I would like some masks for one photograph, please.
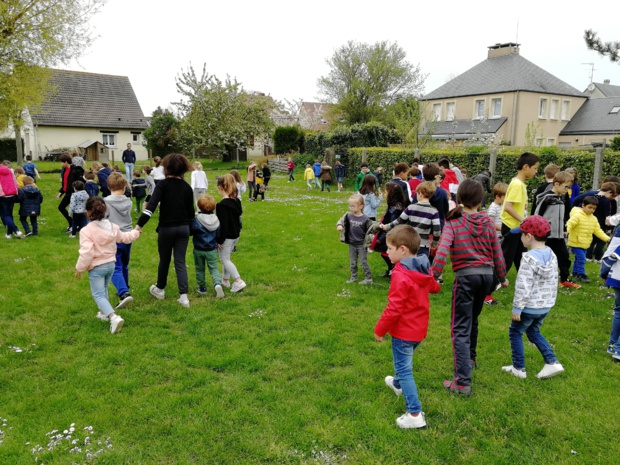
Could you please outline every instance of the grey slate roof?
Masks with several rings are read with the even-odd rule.
[[[422,133],[432,132],[433,138],[452,137],[456,139],[466,139],[471,136],[479,133],[485,135],[495,134],[503,124],[508,120],[505,116],[497,119],[477,120],[465,119],[450,121],[444,121],[427,124],[424,128]]]
[[[604,98],[588,99],[580,108],[560,133],[560,135],[599,134],[620,133],[620,113],[610,114],[610,110],[615,106],[620,106],[620,97],[613,97],[609,98]]]
[[[594,83],[595,85],[599,90],[606,97],[620,97],[620,86],[608,84]]]
[[[51,81],[58,91],[41,105],[38,112],[32,116],[35,123],[40,126],[82,127],[104,129],[131,129],[142,130],[147,128],[147,121],[141,109],[128,77],[61,70],[52,70]]]
[[[513,54],[498,57],[488,58],[435,90],[424,96],[421,100],[439,99],[507,92],[524,91],[570,96],[585,97],[583,93],[517,54]]]

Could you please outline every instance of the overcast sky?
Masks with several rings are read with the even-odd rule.
[[[610,79],[612,84],[620,85],[620,66],[586,48],[583,38],[584,29],[593,28],[604,41],[620,40],[620,31],[617,26],[618,2],[608,0],[575,3],[523,0],[519,2],[474,1],[410,2],[387,0],[378,1],[320,0],[305,3],[270,0],[256,1],[212,1],[176,0],[170,2],[139,0],[108,0],[108,4],[91,22],[98,38],[93,46],[70,69],[97,73],[128,76],[145,115],[150,115],[157,106],[167,107],[179,99],[174,78],[191,63],[198,73],[206,62],[208,72],[222,78],[228,75],[237,79],[247,90],[264,92],[278,99],[300,99],[316,102],[318,98],[317,79],[329,71],[325,59],[349,40],[371,43],[383,40],[395,41],[406,51],[408,61],[419,66],[426,75],[425,93],[432,91],[453,77],[476,65],[487,57],[487,46],[499,43],[519,41],[522,56],[581,91],[590,83],[591,66],[583,63],[594,63],[594,82]]]

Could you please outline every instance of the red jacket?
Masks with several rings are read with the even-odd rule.
[[[456,175],[453,170],[444,168],[445,177],[444,178],[440,185],[445,190],[450,193],[449,186],[451,184],[453,184],[458,185],[459,183],[458,179]]]
[[[440,287],[430,274],[426,274],[405,268],[399,261],[395,266],[391,276],[391,283],[388,295],[388,303],[374,330],[375,334],[382,337],[387,333],[399,339],[415,342],[420,342],[426,337],[429,323],[429,293],[439,293]]]

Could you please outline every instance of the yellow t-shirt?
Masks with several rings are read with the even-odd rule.
[[[527,191],[525,183],[524,183],[515,177],[511,181],[508,188],[502,209],[500,217],[503,224],[512,229],[517,227],[521,224],[519,221],[505,211],[506,202],[511,202],[514,209],[521,217],[525,217],[527,198]]]

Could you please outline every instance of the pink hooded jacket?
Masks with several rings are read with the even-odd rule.
[[[0,165],[0,197],[16,195],[18,194],[18,185],[15,177],[9,168],[3,165]]]
[[[76,270],[80,272],[90,270],[97,266],[111,262],[115,262],[116,258],[116,243],[131,243],[140,236],[140,232],[135,230],[128,232],[121,232],[118,226],[111,223],[109,220],[105,219],[100,221],[93,221],[80,231],[80,242],[79,257],[76,266]]]

